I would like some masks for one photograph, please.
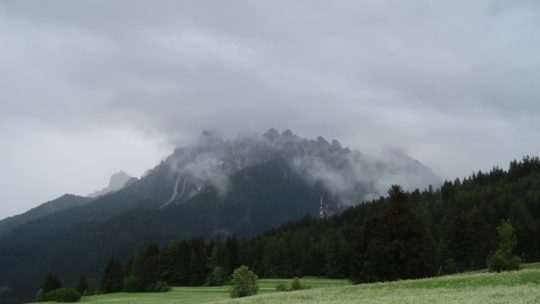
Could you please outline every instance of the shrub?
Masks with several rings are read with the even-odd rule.
[[[129,292],[137,292],[138,290],[139,282],[138,278],[133,276],[130,276],[125,278],[123,283],[124,287],[124,291]]]
[[[167,292],[171,289],[166,282],[162,281],[157,281],[157,282],[151,285],[147,290],[147,291],[152,292]]]
[[[290,290],[286,283],[282,282],[280,282],[276,287],[276,291],[281,292],[285,292]]]
[[[222,267],[218,266],[216,266],[209,275],[208,280],[208,285],[211,286],[221,286],[225,285],[228,281],[228,276],[226,272]]]
[[[98,294],[98,291],[96,287],[96,283],[94,279],[89,279],[88,282],[88,287],[84,294],[86,296],[90,296]]]
[[[297,277],[293,279],[291,286],[291,290],[300,290],[304,289],[304,288],[301,283],[299,279],[299,277],[298,279]]]
[[[44,294],[43,289],[39,289],[36,295],[36,302],[41,302],[46,301],[45,296],[45,292]]]
[[[69,303],[70,302],[77,302],[81,299],[81,295],[76,289],[72,288],[59,288],[46,293],[45,293],[44,297],[46,301],[52,301]]]
[[[231,297],[234,298],[242,297],[251,296],[256,294],[258,290],[258,286],[257,282],[258,278],[256,274],[249,270],[248,266],[241,266],[235,270],[232,276],[231,285],[232,283]]]

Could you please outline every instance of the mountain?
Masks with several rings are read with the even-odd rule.
[[[130,184],[136,181],[137,179],[132,177],[123,171],[120,171],[113,174],[110,179],[108,186],[100,190],[94,192],[88,195],[88,197],[98,197],[121,189],[125,186]]]
[[[381,195],[391,183],[400,183],[410,190],[416,187],[425,188],[430,184],[437,186],[441,181],[428,167],[402,153],[396,153],[389,159],[378,159],[344,147],[335,140],[330,143],[321,137],[314,140],[298,137],[288,130],[281,133],[273,129],[262,135],[243,134],[232,140],[227,140],[209,132],[204,132],[196,143],[190,146],[177,148],[170,156],[138,180],[131,179],[123,188],[100,196],[90,203],[60,211],[29,222],[0,237],[0,286],[9,286],[25,300],[32,296],[47,273],[53,270],[67,282],[73,282],[82,272],[98,279],[106,260],[110,257],[125,259],[132,251],[151,243],[162,243],[177,237],[200,236],[207,238],[234,233],[241,236],[257,234],[288,221],[300,218],[307,213],[314,215],[336,213],[345,207]]]
[[[6,218],[0,221],[0,236],[20,226],[29,222],[66,209],[73,207],[81,206],[89,203],[93,201],[93,198],[84,197],[71,194],[65,194],[55,199],[40,205],[22,214]]]

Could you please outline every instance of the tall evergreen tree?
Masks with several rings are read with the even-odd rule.
[[[206,248],[202,239],[194,239],[192,242],[192,248],[190,260],[190,272],[191,274],[190,285],[196,286],[204,283],[206,279],[208,271],[208,260],[207,255]]]
[[[415,217],[407,202],[407,196],[400,186],[394,185],[389,189],[389,204],[382,214],[374,217],[366,221],[359,233],[355,234],[353,240],[354,244],[351,257],[356,261],[352,276],[353,280],[357,282],[364,282],[413,278],[432,275],[434,273],[436,253],[435,248],[423,222]]]
[[[190,246],[186,240],[181,240],[175,244],[173,251],[173,256],[174,260],[173,267],[173,274],[171,278],[171,284],[177,285],[181,285],[186,286],[190,284],[191,279],[190,268],[191,250]]]
[[[264,248],[264,252],[262,260],[263,266],[265,270],[265,277],[276,278],[284,278],[292,276],[291,269],[289,259],[287,246],[286,242],[282,239],[276,238],[269,238]]]
[[[76,289],[82,295],[88,290],[89,284],[88,286],[88,281],[87,277],[83,275],[79,278]]]
[[[226,257],[226,262],[225,269],[226,267],[227,272],[232,274],[233,271],[240,266],[239,257],[239,242],[235,235],[233,234],[227,238],[225,243]]]
[[[119,292],[123,290],[123,280],[124,278],[122,265],[120,261],[115,259],[111,258],[108,263],[106,267],[105,273],[102,282],[102,288],[101,288],[104,293],[108,293]]]
[[[140,277],[141,291],[145,291],[158,281],[160,278],[159,260],[160,250],[157,245],[150,245],[144,250],[143,255],[143,262],[141,268]]]

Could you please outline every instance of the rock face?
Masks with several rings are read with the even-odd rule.
[[[292,169],[312,185],[320,185],[342,205],[354,204],[383,195],[391,184],[401,184],[405,189],[426,188],[430,185],[437,186],[443,181],[432,170],[404,153],[391,153],[385,158],[375,158],[344,147],[336,140],[329,142],[321,136],[314,140],[301,138],[288,129],[280,133],[275,129],[271,129],[261,136],[250,133],[242,134],[232,140],[226,140],[209,132],[204,132],[196,144],[189,147],[178,148],[165,162],[167,169],[172,177],[174,186],[169,197],[160,207],[164,207],[180,203],[194,196],[206,186],[211,185],[223,194],[227,193],[229,177],[240,170],[265,163],[277,158],[285,160]]]
[[[133,178],[123,171],[120,171],[113,174],[110,179],[109,182],[108,186],[100,190],[94,192],[88,195],[88,197],[97,197],[102,196],[111,192],[117,191],[123,188],[129,180]]]

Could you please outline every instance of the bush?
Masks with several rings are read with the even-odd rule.
[[[208,280],[208,285],[211,286],[221,286],[225,285],[228,281],[228,276],[226,272],[222,267],[218,266],[216,266],[209,275]]]
[[[276,287],[276,291],[281,292],[286,292],[290,290],[286,283],[282,282],[280,282]]]
[[[297,277],[293,279],[291,286],[291,290],[295,291],[296,290],[300,290],[304,289],[304,288],[301,283],[299,279],[299,277],[298,279]]]
[[[499,250],[488,259],[488,264],[490,271],[500,272],[504,271],[519,270],[521,263],[521,259],[516,256],[509,257],[503,254]]]
[[[39,289],[36,295],[36,302],[42,302],[46,301],[45,294],[43,291],[43,289]]]
[[[157,281],[157,282],[151,285],[147,290],[149,292],[167,292],[171,290],[171,289],[166,282],[162,281]]]
[[[248,266],[241,266],[235,270],[232,276],[231,285],[232,283],[231,297],[236,298],[250,296],[255,295],[258,291],[258,286],[257,282],[258,278],[256,274],[249,270]]]
[[[81,295],[76,289],[72,288],[59,288],[45,293],[44,297],[45,301],[49,301],[64,302],[68,303],[71,302],[77,302],[81,299]]]
[[[139,281],[137,277],[131,276],[124,278],[124,282],[123,283],[124,287],[124,291],[129,292],[137,292],[138,290]]]

